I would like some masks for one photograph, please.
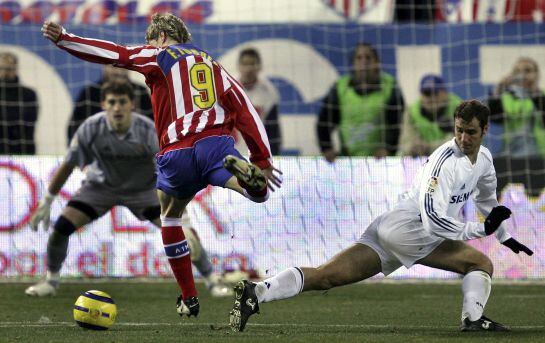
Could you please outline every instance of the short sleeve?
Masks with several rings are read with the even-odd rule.
[[[91,146],[93,137],[92,132],[92,126],[85,123],[79,127],[72,139],[68,148],[67,154],[65,158],[65,163],[68,163],[77,166],[81,169],[92,162],[92,157],[90,149],[90,144]]]

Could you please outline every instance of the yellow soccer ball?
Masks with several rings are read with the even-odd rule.
[[[74,319],[78,325],[86,329],[99,330],[106,330],[114,324],[117,314],[117,307],[110,295],[104,292],[96,290],[90,290],[79,296],[75,303],[73,311]]]

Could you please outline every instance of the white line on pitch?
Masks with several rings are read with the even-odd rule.
[[[504,296],[507,298],[514,299],[540,299],[545,298],[545,294],[513,294],[511,295]],[[452,298],[458,298],[460,294],[451,293],[453,294],[427,294],[415,295],[415,297],[420,298],[447,298],[445,297]]]
[[[249,323],[248,326],[267,327],[305,327],[348,328],[402,328],[429,329],[446,328],[459,327],[457,326],[442,326],[420,325],[384,325],[362,324],[330,324],[284,323],[286,324],[278,323],[261,324],[259,323]],[[214,326],[217,328],[228,328],[228,325],[223,325],[216,323],[181,323],[137,322],[123,322],[121,323],[115,323],[114,326]],[[0,326],[5,328],[10,327],[51,327],[76,326],[76,324],[72,322],[33,323],[27,322],[1,322]],[[544,324],[535,326],[531,325],[527,326],[521,325],[523,326],[510,326],[515,329],[541,329],[545,328]]]

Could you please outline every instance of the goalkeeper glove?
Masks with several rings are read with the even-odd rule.
[[[515,253],[517,254],[521,251],[525,252],[529,256],[533,255],[533,251],[513,238],[508,238],[505,242],[501,243],[510,249]]]
[[[485,231],[486,235],[490,235],[496,231],[503,221],[509,218],[512,213],[510,209],[504,206],[498,206],[494,207],[487,217],[484,223]]]
[[[36,210],[30,220],[30,223],[32,230],[37,231],[40,222],[43,222],[43,226],[46,231],[49,227],[50,221],[50,215],[51,205],[56,195],[51,194],[48,192],[39,202]]]

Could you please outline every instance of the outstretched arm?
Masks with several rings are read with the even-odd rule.
[[[235,126],[240,132],[250,152],[250,161],[262,169],[267,169],[271,164],[271,155],[269,143],[265,128],[256,110],[251,103],[244,91],[234,80],[230,80],[232,86],[224,95],[226,102],[236,114]]]
[[[88,125],[84,123],[77,131],[71,142],[69,149],[64,161],[61,165],[55,172],[49,184],[47,194],[41,199],[35,212],[32,216],[30,222],[31,228],[36,231],[41,221],[45,229],[49,228],[51,204],[64,185],[76,166],[80,166],[82,168],[89,163],[91,159],[89,149],[92,142],[89,138],[92,136]]]
[[[455,240],[469,240],[490,235],[496,232],[504,220],[509,219],[511,212],[507,207],[501,206],[496,206],[491,209],[486,219],[484,224],[476,222],[468,222],[464,223],[448,215],[449,197],[452,191],[455,179],[454,175],[456,167],[456,160],[448,158],[454,154],[453,149],[447,148],[439,152],[432,154],[430,161],[425,167],[421,181],[420,190],[420,197],[419,201],[422,221],[424,225],[431,233],[444,238]]]
[[[59,40],[62,32],[62,26],[56,23],[54,23],[50,21],[45,21],[41,29],[41,31],[44,37],[50,40],[54,43],[56,44]]]
[[[493,208],[499,206],[496,195],[497,180],[494,167],[492,166],[490,171],[479,179],[477,183],[477,191],[474,195],[475,204],[480,213],[485,217],[489,215]],[[512,237],[506,230],[505,225],[501,225],[495,233],[496,238],[502,243]]]
[[[136,71],[145,74],[151,72],[154,68],[158,68],[156,60],[156,56],[159,50],[151,46],[143,46],[127,47],[119,45],[109,41],[80,37],[67,32],[63,27],[56,23],[47,20],[43,25],[41,30],[44,37],[55,43],[60,48],[79,58],[90,62],[104,64],[113,64],[120,67]]]
[[[48,189],[49,194],[54,196],[58,194],[72,173],[75,167],[75,165],[65,161],[61,165],[55,172],[49,184]]]
[[[455,161],[449,157],[453,154],[453,150],[448,148],[432,156],[426,165],[421,179],[419,204],[422,222],[425,228],[435,235],[441,237],[454,240],[469,240],[486,236],[484,225],[480,223],[472,222],[464,223],[448,215],[449,196],[453,187],[454,181]]]
[[[35,231],[37,230],[40,222],[42,222],[45,230],[48,229],[50,222],[50,210],[53,201],[73,171],[75,165],[65,161],[61,165],[55,172],[49,185],[47,194],[40,200],[37,208],[30,220],[31,228]]]
[[[271,159],[271,153],[268,139],[265,128],[257,112],[251,103],[249,99],[240,86],[232,79],[233,87],[225,94],[225,98],[237,114],[237,119],[235,125],[242,135],[244,140],[250,151],[250,161],[262,169],[268,181],[268,185],[271,190],[281,187],[282,180],[278,174],[283,174],[280,170],[273,166]]]
[[[241,133],[246,144],[250,151],[250,161],[262,169],[267,178],[270,190],[274,190],[274,187],[279,188],[282,182],[278,174],[282,174],[282,172],[273,166],[271,159],[271,153],[267,133],[259,115],[241,86],[232,78],[228,75],[228,79],[232,86],[224,95],[223,102],[226,106],[230,107],[237,115],[235,126]]]
[[[496,195],[497,181],[495,170],[493,166],[487,174],[480,178],[477,184],[477,193],[474,198],[476,207],[480,211],[482,215],[489,217],[493,209],[499,206]],[[509,248],[514,252],[518,254],[521,250],[528,255],[532,255],[533,251],[512,237],[507,231],[503,224],[498,227],[495,233],[496,238],[504,245]]]

